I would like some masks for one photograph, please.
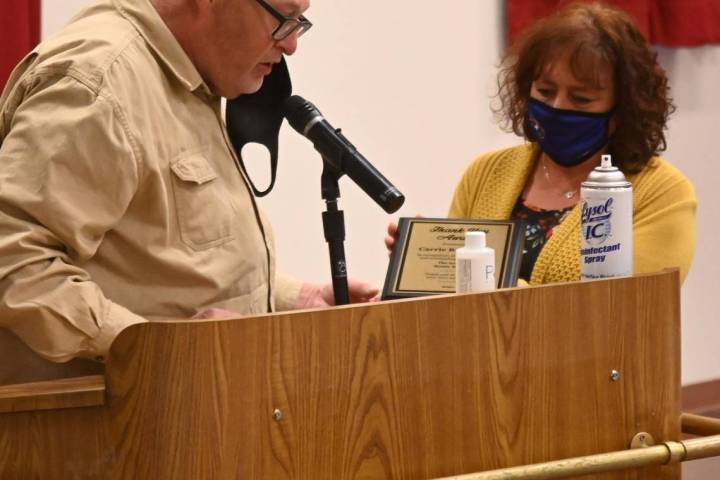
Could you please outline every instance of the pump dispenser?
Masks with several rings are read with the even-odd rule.
[[[456,250],[456,293],[463,293],[488,291],[496,289],[495,272],[495,250],[486,246],[486,233],[481,231],[470,231],[465,233],[465,246]]]

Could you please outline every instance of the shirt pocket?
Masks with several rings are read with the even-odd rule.
[[[191,154],[174,160],[170,165],[176,212],[182,241],[195,250],[205,250],[225,243],[233,239],[232,229],[233,209],[228,193],[212,166],[205,157],[199,154]]]

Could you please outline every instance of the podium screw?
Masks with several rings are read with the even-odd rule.
[[[278,421],[282,420],[283,416],[283,414],[281,410],[279,409],[275,409],[272,414],[273,419],[277,421]]]
[[[610,374],[610,379],[613,381],[617,381],[620,379],[621,375],[619,371],[614,369],[613,369]]]

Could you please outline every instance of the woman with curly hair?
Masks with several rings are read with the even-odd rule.
[[[694,251],[696,201],[692,185],[679,171],[656,154],[666,148],[664,132],[669,114],[674,110],[665,73],[658,64],[657,57],[627,14],[602,4],[574,4],[534,24],[511,47],[502,62],[498,81],[500,106],[497,111],[507,127],[527,140],[527,144],[481,155],[466,171],[455,191],[449,215],[456,218],[521,219],[526,222],[525,250],[520,277],[532,284],[579,280],[580,276],[580,219],[579,190],[582,182],[599,162],[601,154],[608,153],[633,185],[633,259],[635,273],[655,271],[668,267],[680,267],[682,280],[686,277]]]

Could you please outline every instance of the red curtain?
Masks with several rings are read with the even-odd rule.
[[[36,46],[40,39],[40,10],[41,0],[2,0],[0,8],[0,91],[4,86],[15,65],[31,50]]]
[[[651,43],[672,47],[688,47],[711,43],[720,43],[720,0],[605,0],[605,3],[621,8],[633,16],[640,30]],[[526,27],[537,19],[552,13],[562,6],[571,2],[571,0],[507,0],[508,36],[510,42]]]
[[[648,0],[651,4],[651,12],[650,23],[652,35],[652,43],[673,47],[694,46],[712,43],[720,43],[720,0]]]

